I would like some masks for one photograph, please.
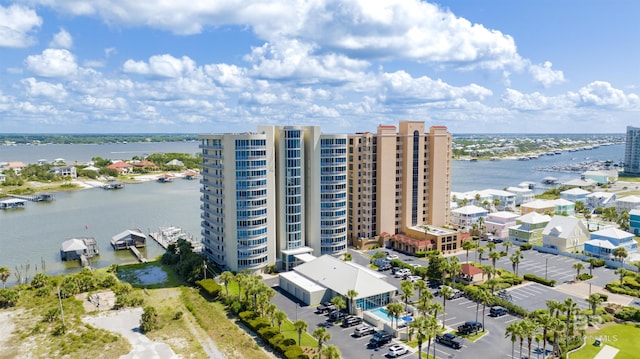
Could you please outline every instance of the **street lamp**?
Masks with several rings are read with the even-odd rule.
[[[545,261],[545,280],[547,280],[547,276],[548,260],[550,258],[546,258]]]

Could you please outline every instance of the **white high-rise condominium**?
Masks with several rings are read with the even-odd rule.
[[[286,271],[301,261],[299,256],[328,254],[337,255],[346,252],[347,245],[346,220],[346,135],[321,134],[318,126],[259,126],[258,133],[246,134],[200,135],[203,161],[202,186],[202,226],[203,242],[206,255],[221,267],[236,271],[246,270],[259,271],[270,265],[277,264]]]
[[[630,175],[640,175],[640,128],[638,127],[627,126],[625,152],[624,169],[624,173]]]

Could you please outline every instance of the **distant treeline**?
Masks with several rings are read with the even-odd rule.
[[[9,142],[17,144],[35,144],[39,143],[62,144],[96,144],[111,143],[134,142],[170,142],[191,141],[198,140],[198,134],[0,134],[0,143]]]

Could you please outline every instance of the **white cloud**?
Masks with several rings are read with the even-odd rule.
[[[66,77],[75,74],[78,70],[78,66],[76,62],[75,57],[72,53],[65,49],[45,49],[41,55],[34,55],[28,56],[25,62],[26,65],[29,70],[39,76],[46,77]]]
[[[564,75],[562,71],[552,69],[552,62],[547,61],[541,65],[529,65],[529,72],[533,78],[535,82],[542,84],[546,88],[550,87],[550,86],[562,83],[565,81]]]
[[[64,29],[60,29],[60,31],[54,35],[53,39],[52,40],[49,45],[49,47],[53,48],[57,48],[70,49],[73,45],[73,39],[70,33],[68,32]]]
[[[506,89],[506,90],[502,97],[501,101],[507,108],[522,111],[538,111],[552,108],[554,103],[553,99],[545,96],[538,92],[535,92],[531,94],[525,94],[513,89]]]
[[[36,41],[28,34],[42,25],[42,20],[33,9],[28,8],[14,4],[8,7],[4,7],[0,4],[0,47],[26,47],[31,45]]]
[[[47,82],[42,81],[38,81],[32,77],[21,80],[22,84],[25,85],[28,96],[33,97],[45,97],[53,99],[57,101],[61,101],[69,95],[62,84],[55,84]]]
[[[621,109],[625,108],[640,109],[640,97],[637,95],[632,93],[627,95],[622,90],[614,88],[610,83],[602,81],[595,81],[580,89],[577,93],[570,93],[569,97],[574,100],[580,105],[604,107],[609,107]]]
[[[185,73],[191,72],[195,70],[195,62],[185,55],[179,59],[167,54],[155,55],[150,57],[148,62],[140,61],[128,60],[123,64],[123,72],[171,78],[176,78]]]

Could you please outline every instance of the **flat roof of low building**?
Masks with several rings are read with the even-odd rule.
[[[306,291],[311,292],[315,292],[320,291],[326,289],[325,287],[318,284],[302,275],[299,274],[294,271],[290,271],[288,272],[280,273],[279,275],[293,283],[297,286]]]

